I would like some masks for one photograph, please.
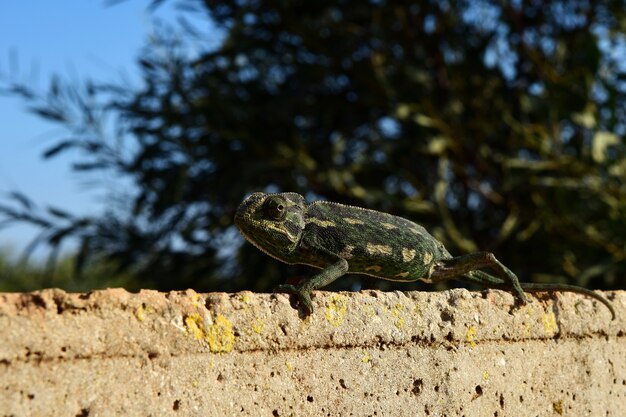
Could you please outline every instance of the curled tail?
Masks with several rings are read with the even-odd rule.
[[[565,284],[531,283],[520,282],[520,285],[523,290],[530,292],[555,291],[564,291],[578,293],[596,299],[608,308],[612,316],[612,320],[616,320],[616,312],[612,304],[603,296],[589,289],[573,285]],[[489,288],[503,289],[510,290],[512,286],[504,280],[481,271],[472,271],[472,272],[459,278],[462,281],[480,284]]]

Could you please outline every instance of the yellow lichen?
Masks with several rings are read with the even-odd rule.
[[[490,375],[488,371],[484,371],[483,374],[483,379],[484,381],[488,381],[490,379]]]
[[[264,322],[259,318],[257,318],[253,324],[252,322],[252,329],[255,333],[260,334],[263,332],[264,324]]]
[[[364,312],[367,315],[365,316],[371,317],[375,316],[377,314],[375,308],[370,304],[365,304],[363,308]]]
[[[135,315],[137,319],[141,322],[142,322],[147,318],[147,314],[152,313],[155,311],[153,308],[145,304],[141,304],[135,311]]]
[[[249,294],[243,294],[242,297],[242,302],[246,304],[248,304],[250,302],[250,298]]]
[[[202,303],[200,303],[201,295],[197,293],[195,293],[191,295],[191,301],[193,306],[197,308],[201,307],[202,305]]]
[[[403,327],[405,322],[405,319],[403,313],[404,307],[402,304],[398,303],[391,309],[388,312],[390,318],[395,326],[399,329]]]
[[[361,359],[362,362],[365,363],[369,363],[371,359],[371,356],[369,352],[365,351],[364,352],[363,357]]]
[[[290,362],[285,362],[286,368],[287,366],[288,371],[293,371],[294,367]]]
[[[216,317],[214,322],[207,329],[205,338],[209,345],[211,351],[215,353],[229,353],[234,347],[235,341],[235,337],[232,324],[230,322],[227,318],[220,314]]]
[[[345,317],[347,310],[347,302],[345,297],[338,294],[335,294],[331,299],[329,303],[326,307],[325,317],[328,322],[333,326],[338,327],[343,321]]]
[[[549,314],[544,313],[542,316],[542,322],[544,326],[545,331],[548,333],[556,333],[557,329],[556,318],[553,312],[547,313]]]
[[[529,337],[531,333],[532,325],[529,323],[524,323],[524,336]]]
[[[563,401],[560,400],[553,403],[553,410],[556,414],[561,415],[563,415],[564,410]]]
[[[422,315],[422,312],[420,306],[417,304],[415,304],[413,308],[413,314],[420,316]]]
[[[143,305],[142,305],[138,307],[137,308],[135,311],[135,315],[140,322],[143,322],[145,319],[145,309]]]
[[[475,327],[474,326],[470,326],[467,331],[466,336],[467,342],[469,342],[470,346],[472,349],[476,347],[476,343],[475,338],[477,331]]]
[[[192,313],[185,317],[184,321],[186,328],[189,333],[195,337],[195,339],[200,340],[205,337],[204,324],[203,318],[197,313]]]

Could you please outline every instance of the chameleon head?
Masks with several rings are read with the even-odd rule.
[[[306,209],[306,204],[303,196],[296,193],[290,193],[270,194],[258,192],[251,195],[240,204],[235,215],[235,223],[244,237],[262,251],[274,257],[287,262],[288,255],[296,248],[300,240],[305,225],[304,216]]]

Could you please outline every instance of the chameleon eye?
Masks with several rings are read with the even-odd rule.
[[[263,210],[266,216],[270,217],[271,219],[279,221],[285,219],[286,209],[285,202],[281,197],[277,196],[271,196],[263,203]]]

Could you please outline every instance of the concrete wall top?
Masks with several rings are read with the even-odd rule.
[[[83,416],[128,415],[433,415],[499,416],[522,415],[626,415],[626,291],[605,292],[618,311],[616,321],[601,303],[574,293],[541,293],[530,297],[531,303],[517,307],[511,294],[500,291],[471,292],[461,289],[439,292],[406,292],[314,293],[315,313],[305,318],[285,294],[227,293],[200,294],[191,290],[166,293],[147,290],[134,294],[118,288],[81,294],[66,293],[60,290],[0,294],[0,416],[60,415]]]

